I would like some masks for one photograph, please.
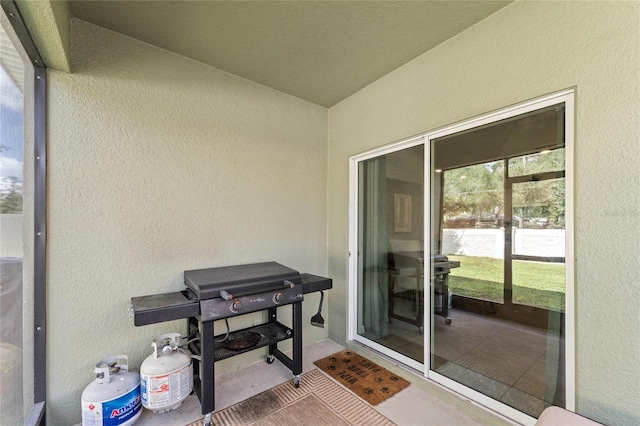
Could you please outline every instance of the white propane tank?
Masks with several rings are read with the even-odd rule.
[[[84,390],[81,397],[82,421],[82,426],[128,426],[134,424],[141,415],[140,377],[138,373],[128,371],[128,357],[124,355],[118,355],[99,361],[95,367],[95,381],[89,384]]]
[[[167,412],[179,407],[192,390],[193,383],[192,360],[188,353],[178,347],[181,335],[177,333],[169,333],[158,336],[152,344],[153,352],[143,362],[140,369],[142,406],[157,413]]]

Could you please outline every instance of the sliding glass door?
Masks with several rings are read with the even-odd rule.
[[[548,405],[574,408],[573,264],[565,261],[572,258],[572,207],[571,201],[573,100],[571,91],[508,109],[411,140],[351,158],[350,338],[385,354],[464,395],[519,422],[532,423]]]

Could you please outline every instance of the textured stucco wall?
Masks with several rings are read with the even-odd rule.
[[[82,21],[72,21],[73,75],[49,70],[48,109],[48,382],[47,419],[49,425],[66,425],[80,422],[80,394],[93,377],[93,365],[105,356],[127,354],[135,370],[150,352],[151,341],[158,333],[186,331],[184,320],[135,328],[127,306],[132,296],[183,290],[183,270],[273,260],[303,272],[327,274],[326,231],[327,109],[317,106]],[[318,294],[304,297],[304,344],[325,338],[328,330],[309,326],[309,318],[317,311]],[[217,374],[265,356],[262,349],[215,364]],[[263,313],[231,319],[232,330],[263,321]],[[279,318],[290,319],[285,308]]]
[[[346,337],[348,245],[348,156],[490,111],[567,88],[576,87],[576,121],[575,166],[577,341],[577,411],[607,424],[627,425],[640,423],[640,288],[640,131],[640,2],[539,2],[519,1],[503,9],[470,29],[395,71],[329,110],[329,271],[334,280],[329,314],[333,321],[330,336],[339,342]]]

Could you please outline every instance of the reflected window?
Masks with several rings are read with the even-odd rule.
[[[33,161],[37,145],[40,157],[44,161],[44,97],[45,69],[34,67],[21,42],[31,43],[15,3],[3,1],[0,13],[0,263],[0,425],[21,425],[27,418],[38,425],[44,421],[45,379],[45,346],[44,323],[45,310],[44,261],[44,226],[40,227],[38,237],[42,244],[39,248],[34,244],[35,212],[39,212],[40,222],[44,224],[44,208],[45,166],[40,167],[37,173]],[[37,312],[43,320],[35,327],[35,305],[40,302]],[[42,63],[34,46],[30,45],[29,51],[36,56],[33,60]],[[36,128],[42,130],[36,138]],[[39,335],[34,338],[34,327]],[[40,361],[37,368],[34,359]],[[16,31],[23,37],[18,38]]]
[[[0,396],[0,424],[22,424],[24,415],[23,392],[23,291],[23,267],[24,241],[23,234],[24,212],[23,192],[24,174],[24,63],[3,25],[0,31],[0,119],[0,365],[0,381],[2,385]]]

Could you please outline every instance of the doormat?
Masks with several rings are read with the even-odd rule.
[[[345,350],[316,361],[313,363],[341,384],[372,405],[376,405],[409,386],[410,382],[350,350]]]
[[[324,426],[328,425],[343,426],[355,425],[394,426],[393,422],[316,369],[302,375],[299,389],[295,388],[291,381],[286,382],[239,403],[212,414],[212,425],[247,426]],[[203,426],[203,420],[199,420],[186,426]]]

